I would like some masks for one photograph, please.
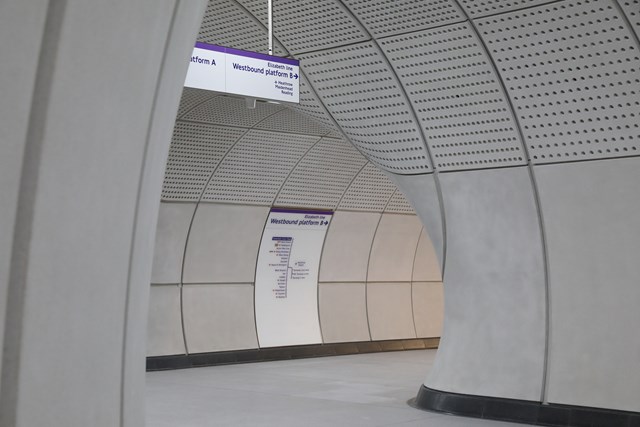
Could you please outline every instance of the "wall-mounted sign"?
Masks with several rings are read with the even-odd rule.
[[[299,103],[299,61],[293,59],[277,57],[259,53],[240,50],[197,42],[192,54],[184,86],[220,92],[247,96],[255,98],[295,103]]]
[[[255,307],[257,331],[260,347],[312,344],[322,343],[319,321],[317,293],[319,264],[326,232],[332,217],[332,211],[304,211],[273,208],[270,212],[263,234],[259,250],[256,273],[255,290]]]

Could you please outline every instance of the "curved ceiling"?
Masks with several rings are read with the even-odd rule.
[[[471,1],[467,0],[394,1],[328,0],[320,3],[309,0],[279,0],[274,2],[274,31],[277,41],[276,54],[298,57],[307,80],[303,82],[301,104],[295,108],[340,131],[370,161],[390,173],[409,174],[488,168],[638,155],[638,116],[639,92],[623,86],[639,83],[637,46],[640,27],[638,1],[583,0],[577,1],[514,0]],[[198,39],[204,41],[257,51],[266,50],[266,4],[258,0],[211,1]],[[607,84],[594,82],[601,76],[608,76]]]

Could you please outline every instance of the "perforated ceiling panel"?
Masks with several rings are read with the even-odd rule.
[[[425,172],[430,170],[428,155],[417,124],[396,80],[379,50],[370,42],[301,56],[302,63],[312,84],[318,93],[324,100],[326,106],[351,141],[373,162],[389,171],[401,174]]]
[[[256,102],[256,108],[252,109],[247,108],[246,101],[241,98],[237,98],[226,96],[218,96],[201,104],[187,113],[182,119],[206,123],[229,125],[231,126],[252,127],[267,117],[276,113],[286,107],[276,104],[261,102]]]
[[[635,32],[638,37],[640,37],[640,0],[617,0],[623,10]]]
[[[463,23],[381,40],[381,45],[403,84],[424,130],[436,167],[442,170],[452,170],[525,164],[526,158],[509,105],[489,60],[468,23]]]
[[[377,38],[435,27],[465,20],[454,0],[344,0],[344,2],[362,22],[373,35]]]
[[[289,51],[294,54],[313,51],[367,40],[368,36],[360,24],[353,18],[338,0],[279,0],[273,2],[273,11],[274,33]],[[264,24],[267,24],[267,2],[263,0],[238,0]]]
[[[300,112],[313,118],[329,128],[339,133],[327,111],[315,94],[306,79],[303,72],[301,73],[300,80],[300,104],[291,107]]]
[[[396,188],[386,175],[378,169],[375,165],[368,163],[361,171],[350,186],[344,195],[338,207],[341,210],[352,210],[363,211],[382,212]]]
[[[407,200],[403,193],[398,190],[396,190],[390,200],[385,210],[386,213],[396,213],[411,214],[415,214],[414,210]]]
[[[468,13],[470,17],[474,18],[496,14],[500,13],[529,7],[557,1],[558,0],[460,0],[462,5]]]
[[[183,90],[177,115],[178,119],[184,114],[192,108],[208,99],[215,97],[217,94],[210,91],[199,89],[185,87]]]
[[[279,112],[265,119],[256,126],[257,129],[261,129],[310,135],[325,135],[332,130],[324,126],[317,121],[309,117],[290,108],[284,108]]]
[[[244,130],[240,129],[189,123],[177,122],[175,126],[166,168],[162,193],[162,199],[169,201],[197,201],[211,174],[222,158],[236,140],[243,134]]]
[[[263,131],[251,130],[236,144],[221,163],[206,189],[202,200],[232,203],[241,203],[263,205],[270,205],[290,172],[304,154],[320,138],[299,135],[278,133]]]
[[[250,14],[233,0],[209,0],[198,37],[198,41],[234,48],[264,53],[268,53],[268,34],[266,29]],[[274,54],[278,56],[284,56],[288,54],[279,42],[274,41]]]
[[[338,139],[324,138],[309,151],[295,168],[281,190],[275,204],[281,206],[288,206],[311,207],[335,209],[340,199],[355,176],[367,161],[348,142]]]
[[[514,102],[533,162],[542,163],[637,155],[640,141],[640,55],[634,39],[613,3],[607,0],[585,0],[557,3],[481,20],[477,24],[495,59]]]

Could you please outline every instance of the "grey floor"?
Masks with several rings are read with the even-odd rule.
[[[442,427],[522,427],[522,425],[442,415],[410,408],[405,402],[415,395],[435,356],[435,350],[410,351],[343,356],[222,366],[147,373],[147,427],[259,426],[411,426]]]

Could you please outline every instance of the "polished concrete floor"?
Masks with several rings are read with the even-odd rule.
[[[331,357],[222,366],[147,373],[147,427],[257,426],[301,427],[324,426],[415,426],[438,427],[514,427],[523,425],[483,420],[478,420],[426,412],[409,407],[406,401],[414,396],[433,362],[435,350],[408,351]]]

